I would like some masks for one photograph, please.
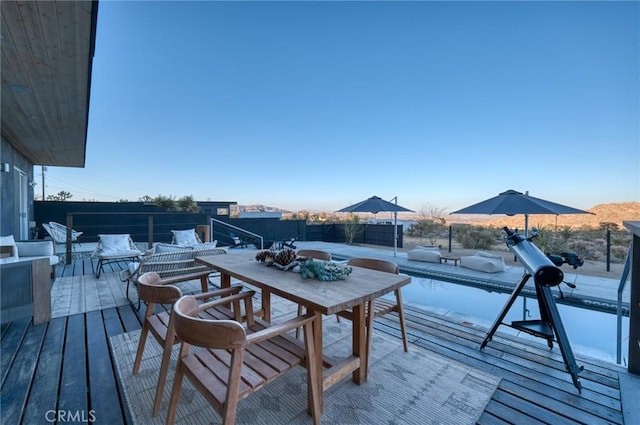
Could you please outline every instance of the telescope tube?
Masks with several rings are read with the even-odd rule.
[[[522,235],[514,232],[505,226],[503,229],[506,234],[504,238],[509,248],[523,265],[528,273],[533,277],[536,284],[547,286],[556,286],[563,282],[564,275],[562,270],[555,266],[547,256],[533,243]]]

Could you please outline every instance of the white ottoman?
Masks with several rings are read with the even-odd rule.
[[[505,270],[504,258],[500,255],[489,254],[485,252],[480,251],[472,256],[462,256],[460,260],[460,265],[463,267],[488,273],[492,273],[501,272]]]
[[[407,252],[407,259],[409,260],[436,263],[440,263],[441,254],[440,253],[439,247],[426,247],[418,246],[412,250]]]

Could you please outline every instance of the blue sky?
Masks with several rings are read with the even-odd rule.
[[[118,2],[101,0],[99,7],[85,168],[48,167],[45,193],[72,192],[74,200],[135,200],[144,195],[193,195],[196,199],[260,203],[296,211],[301,209],[333,211],[376,194],[388,200],[397,195],[399,204],[417,211],[433,207],[450,212],[512,189],[583,209],[602,203],[640,201],[640,2]]]

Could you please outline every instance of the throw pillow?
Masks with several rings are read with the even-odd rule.
[[[113,253],[114,254],[126,252],[132,250],[129,243],[130,235],[128,234],[103,234],[99,235],[100,240],[102,253],[105,254]]]
[[[174,240],[173,243],[177,245],[192,246],[200,243],[196,236],[195,227],[194,229],[182,230],[171,230],[174,236]]]
[[[12,247],[11,251],[12,253],[9,257],[17,258],[18,257],[18,253],[17,249],[13,235],[8,235],[6,236],[0,236],[0,246],[7,247]]]

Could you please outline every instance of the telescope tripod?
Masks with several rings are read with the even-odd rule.
[[[524,287],[531,275],[525,272],[520,283],[515,287],[513,292],[505,305],[501,311],[481,345],[479,350],[482,350],[492,338],[498,327],[502,324],[506,325],[538,337],[545,338],[550,349],[553,348],[554,334],[564,360],[565,366],[568,372],[572,376],[573,383],[580,393],[582,388],[579,377],[579,373],[583,368],[582,366],[578,367],[571,348],[551,291],[550,287],[536,283],[535,286],[541,320],[514,321],[511,325],[501,323]]]

